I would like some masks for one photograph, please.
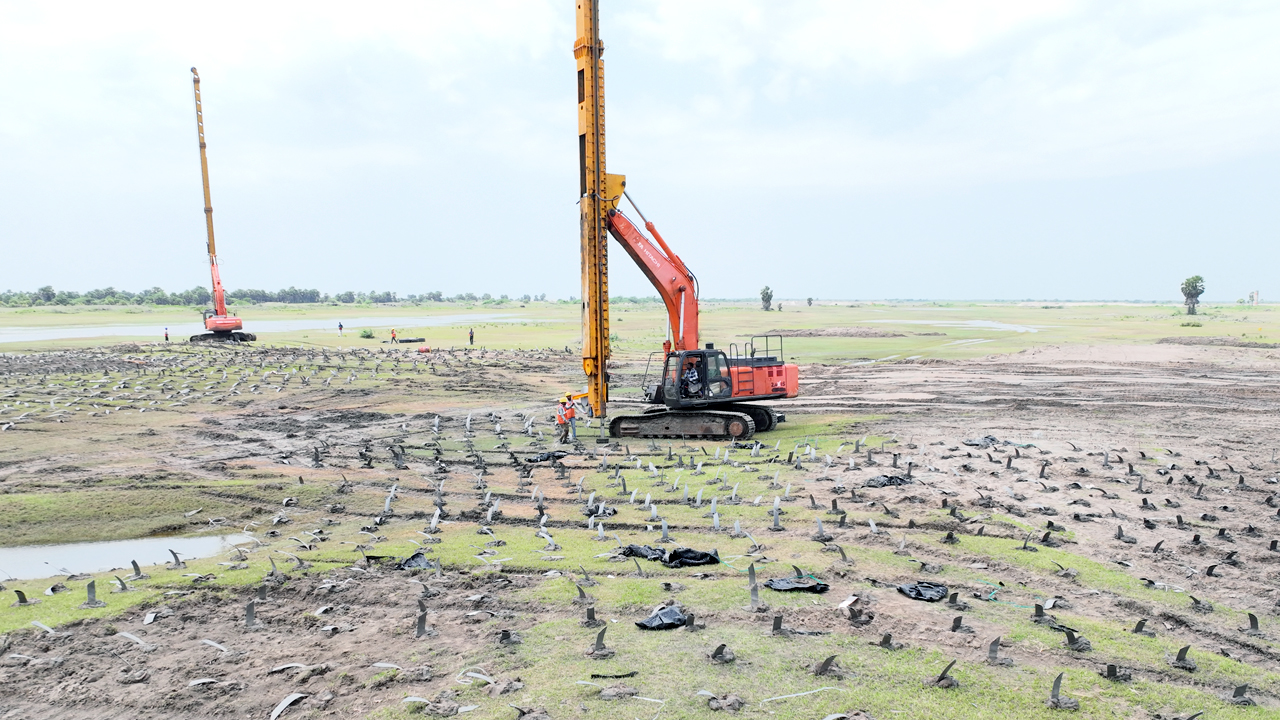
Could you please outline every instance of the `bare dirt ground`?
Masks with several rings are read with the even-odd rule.
[[[71,592],[42,595],[54,580],[5,582],[44,604],[0,609],[0,717],[291,717],[512,716],[701,718],[719,715],[697,691],[745,699],[739,715],[765,717],[1052,717],[1063,711],[1046,704],[1055,675],[1085,717],[1265,717],[1280,707],[1280,505],[1276,495],[1280,356],[1268,349],[1170,345],[1046,348],[970,361],[802,367],[803,397],[782,403],[790,420],[751,448],[709,443],[552,444],[548,398],[576,382],[577,359],[561,352],[353,353],[270,348],[182,351],[134,347],[4,358],[0,445],[0,524],[11,537],[53,526],[66,540],[243,527],[258,538],[240,553],[170,570],[153,565],[122,594],[106,590],[123,571],[95,576],[107,608],[80,610],[85,579],[61,579]],[[629,544],[719,551],[720,564],[676,569],[619,555]],[[746,572],[752,564],[762,580],[800,574],[831,586],[824,595],[758,590],[768,610],[750,607]],[[663,602],[677,602],[706,628],[647,633],[633,626]],[[895,588],[924,580],[946,585],[955,602],[920,603]],[[583,619],[589,606],[607,627],[608,659],[586,656],[598,631]],[[952,661],[959,688],[922,686]],[[417,553],[440,568],[399,570],[398,562]],[[602,699],[601,688],[623,683],[637,698]],[[708,657],[721,642],[738,656],[731,664]],[[815,676],[811,668],[833,654],[836,670]],[[662,545],[656,516],[665,519],[675,543]],[[995,638],[1008,665],[986,662]],[[1258,708],[1229,698],[1238,687]],[[1109,664],[1127,681],[1104,679]],[[789,631],[770,632],[775,614]]]

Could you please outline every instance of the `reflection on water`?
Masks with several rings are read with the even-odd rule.
[[[232,534],[191,537],[159,537],[128,540],[13,547],[0,547],[0,574],[16,579],[32,579],[79,573],[96,573],[118,568],[131,570],[130,561],[136,560],[142,567],[171,562],[170,548],[184,559],[206,558],[230,551],[235,545],[254,541],[248,534]]]
[[[411,328],[498,322],[536,321],[527,317],[514,314],[486,313],[411,317],[300,318],[296,319],[255,321],[250,317],[244,317],[244,330],[255,334],[309,330],[331,330],[336,335],[338,322],[342,323],[349,334],[361,328],[401,327]],[[59,327],[35,326],[0,328],[0,343],[27,342],[121,336],[163,338],[166,326],[173,340],[180,340],[205,331],[200,321],[170,325],[142,325],[63,326]]]

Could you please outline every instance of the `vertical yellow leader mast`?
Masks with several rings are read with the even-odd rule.
[[[588,380],[587,398],[596,417],[606,417],[608,395],[608,379],[606,370],[610,349],[607,247],[608,238],[607,223],[608,211],[616,207],[625,185],[624,176],[605,174],[604,80],[602,59],[603,47],[599,34],[599,0],[575,0],[577,38],[574,47],[577,69],[580,182],[583,357],[583,368]]]

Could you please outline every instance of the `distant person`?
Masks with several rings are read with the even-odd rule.
[[[469,343],[470,345],[474,345],[474,328],[470,328],[472,329],[469,329]]]
[[[390,334],[392,344],[396,344],[397,342],[396,330],[392,327]]]
[[[164,330],[164,339],[167,344],[170,341],[169,337],[169,333],[167,327]]]
[[[340,338],[343,334],[344,327],[342,322],[338,322],[338,327]]]

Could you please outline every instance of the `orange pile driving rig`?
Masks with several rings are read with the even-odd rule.
[[[583,310],[583,367],[587,377],[587,398],[595,417],[607,417],[610,345],[607,248],[609,235],[619,242],[657,290],[668,310],[668,339],[663,345],[662,371],[656,382],[644,381],[645,401],[651,405],[640,414],[614,417],[607,426],[612,437],[695,438],[746,440],[756,433],[771,430],[786,417],[764,405],[745,402],[798,396],[798,365],[783,362],[781,336],[755,336],[740,349],[731,343],[729,353],[699,343],[698,283],[695,277],[636,206],[652,241],[617,209],[623,196],[635,207],[626,191],[626,176],[605,173],[603,61],[599,29],[598,0],[577,0],[577,40],[573,51],[577,62]]]
[[[200,79],[196,68],[192,67],[199,146],[204,197],[204,210],[207,232],[207,247],[212,279],[212,294],[213,308],[203,310],[203,317],[206,333],[190,336],[190,342],[247,342],[256,340],[255,334],[243,332],[241,319],[227,314],[225,291],[220,278],[215,242],[205,137],[200,89]]]

